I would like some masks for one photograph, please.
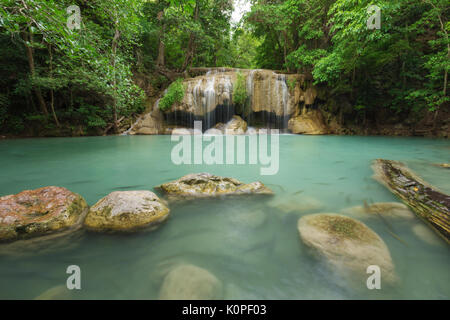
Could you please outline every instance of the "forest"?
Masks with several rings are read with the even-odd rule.
[[[450,66],[449,14],[450,8],[448,0],[251,0],[250,10],[236,23],[231,22],[236,3],[228,0],[1,0],[0,12],[0,133],[13,136],[66,136],[119,134],[120,128],[145,110],[148,97],[158,95],[173,82],[188,75],[192,67],[223,67],[278,70],[287,73],[300,73],[327,91],[328,111],[363,123],[384,114],[398,114],[399,119],[430,116],[436,121],[449,118],[448,73]],[[369,29],[366,24],[371,4],[380,8],[381,24],[379,29]]]

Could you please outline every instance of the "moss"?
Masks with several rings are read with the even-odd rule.
[[[310,221],[310,224],[321,229],[325,230],[329,233],[339,238],[346,239],[358,240],[360,241],[369,242],[375,238],[372,234],[365,232],[367,230],[363,224],[359,222],[344,216],[330,215],[324,215],[319,218],[316,218]]]
[[[295,88],[296,82],[297,82],[296,78],[293,78],[287,81],[288,85],[289,88],[291,92],[293,92]]]
[[[240,71],[237,75],[237,80],[233,90],[232,98],[233,102],[238,107],[237,110],[242,114],[246,114],[246,110],[244,110],[248,95],[247,92],[246,86],[245,79],[241,72]]]
[[[184,84],[183,86],[183,81],[180,77],[170,85],[166,93],[161,99],[159,103],[159,106],[160,110],[164,111],[172,107],[173,104],[177,102],[181,102],[184,97],[185,91]]]

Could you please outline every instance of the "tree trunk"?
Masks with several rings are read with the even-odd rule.
[[[113,101],[113,123],[114,133],[118,134],[118,125],[117,106],[117,95],[116,91],[117,91],[116,85],[117,85],[115,73],[116,59],[116,54],[119,38],[120,40],[120,32],[118,28],[118,22],[116,21],[115,35],[114,36],[112,44],[112,64],[114,72],[113,87],[114,94]]]
[[[160,28],[159,36],[158,55],[157,59],[156,64],[159,67],[164,67],[165,65],[165,46],[164,41],[165,29],[165,25],[163,22]],[[158,13],[158,15],[157,19],[161,21],[163,17],[163,11],[162,11]]]
[[[57,127],[60,127],[60,124],[58,120],[57,116],[55,112],[54,105],[54,90],[52,89],[50,90],[51,102],[50,102],[52,114]],[[50,44],[48,47],[49,53],[49,58],[50,64],[49,62],[50,74],[50,78],[53,78],[53,58]]]
[[[29,65],[31,77],[33,80],[35,76],[35,68],[33,52],[33,48],[31,47],[33,39],[31,34],[23,33],[22,36],[23,38]],[[33,83],[33,90],[38,100],[39,105],[42,113],[46,116],[48,116],[48,110],[46,106],[46,104],[39,86],[38,86]]]
[[[422,180],[413,172],[400,162],[388,160],[376,159],[373,168],[375,173],[374,178],[389,189],[393,193],[409,206],[414,212],[420,218],[448,243],[450,243],[450,196],[444,194]]]
[[[192,31],[190,34],[188,45],[184,62],[181,71],[183,73],[192,62],[195,52],[195,35]],[[194,11],[194,21],[198,22],[199,16],[199,4],[197,0],[196,3]]]

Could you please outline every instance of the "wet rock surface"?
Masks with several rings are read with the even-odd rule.
[[[117,191],[111,193],[97,202],[94,206],[91,207],[84,223],[87,228],[91,230],[103,232],[108,231],[122,231],[126,232],[133,231],[140,229],[158,226],[162,222],[168,218],[169,210],[167,206],[152,192],[148,191]]]
[[[189,174],[177,180],[171,182],[165,183],[158,187],[160,189],[167,195],[172,197],[191,198],[212,197],[224,195],[244,195],[255,194],[270,195],[274,193],[271,190],[259,181],[246,184],[238,180],[233,178],[216,176],[208,173],[195,173],[193,174]]]
[[[79,195],[61,187],[50,186],[32,190],[26,190],[14,195],[5,196],[0,198],[0,241],[12,241],[54,234],[72,229],[76,229],[81,223],[88,209],[86,201]]]
[[[369,266],[374,265],[379,266],[382,274],[384,284],[395,284],[397,279],[389,250],[383,240],[372,230],[360,221],[340,215],[331,213],[317,214],[307,215],[298,220],[298,228],[300,237],[304,244],[311,248],[320,257],[324,259],[329,266],[349,282],[361,288],[365,287],[366,283],[367,275],[366,271]]]
[[[159,297],[160,300],[210,300],[221,299],[223,295],[223,287],[222,282],[207,270],[190,264],[184,264],[173,268],[166,276],[161,287]]]

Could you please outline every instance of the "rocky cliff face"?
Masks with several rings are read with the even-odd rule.
[[[250,126],[277,128],[287,130],[289,121],[292,117],[298,117],[303,106],[313,105],[317,96],[317,89],[308,84],[303,75],[297,74],[285,74],[270,70],[255,69],[257,70],[217,68],[211,69],[197,68],[190,71],[195,76],[184,80],[185,93],[182,101],[174,104],[171,108],[163,113],[159,110],[157,103],[151,111],[139,119],[128,132],[132,134],[154,134],[169,133],[171,127],[192,127],[194,120],[201,120],[203,124],[203,131],[212,128],[219,123],[226,123],[232,120],[235,115],[241,116]],[[247,93],[247,100],[243,109],[237,110],[233,102],[233,91],[236,85],[239,72],[245,79],[245,85]],[[315,134],[317,127],[324,127],[323,121],[313,125],[315,131],[308,133]],[[322,117],[313,117],[307,121],[321,121]]]

